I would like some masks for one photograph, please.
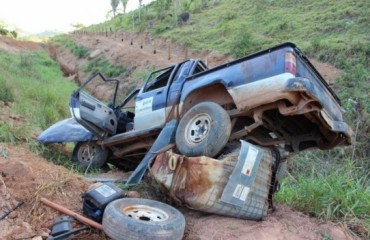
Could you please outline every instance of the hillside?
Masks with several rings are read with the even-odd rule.
[[[1,230],[0,237],[7,239],[30,239],[35,236],[47,237],[52,221],[60,214],[46,207],[42,206],[38,200],[42,197],[46,197],[75,211],[81,212],[81,200],[80,195],[86,190],[89,183],[81,179],[81,175],[70,164],[69,157],[70,151],[67,146],[52,146],[48,150],[34,144],[34,140],[38,135],[40,130],[36,130],[36,133],[30,133],[33,127],[44,128],[43,123],[30,121],[33,114],[29,115],[25,112],[17,110],[20,104],[19,93],[7,82],[14,98],[10,101],[5,99],[2,94],[1,109],[1,126],[9,126],[9,129],[0,128],[0,198],[2,205],[1,215],[19,203],[25,203],[0,223]],[[348,230],[335,223],[328,221],[323,222],[296,211],[284,205],[278,204],[275,211],[262,222],[249,221],[203,213],[183,208],[179,208],[185,215],[187,224],[184,239],[209,239],[211,235],[213,239],[244,239],[247,234],[259,239],[272,239],[279,235],[283,239],[299,239],[303,238],[314,239],[328,238],[333,239],[357,239]],[[33,54],[34,64],[28,65],[28,71],[23,71],[20,75],[28,76],[29,80],[36,86],[40,82],[47,85],[47,80],[36,73],[30,74],[31,67],[35,71],[39,61],[46,63],[51,60],[37,54],[43,53],[32,52],[34,45],[27,47],[29,43],[7,41],[7,45],[13,50],[6,52],[0,49],[0,58],[8,58],[8,64],[18,67],[20,57],[25,54]],[[98,49],[111,48],[116,44],[122,46],[120,42],[99,36],[74,39],[78,44],[88,47],[90,42],[98,41],[103,44],[89,50],[89,54]],[[77,67],[87,60],[77,58],[67,49],[59,49],[56,56],[61,63]],[[145,197],[155,198],[163,201],[164,199],[146,180],[137,190]],[[56,65],[49,65],[49,71],[59,73],[60,79],[55,78],[50,82],[53,86],[46,85],[51,92],[57,84],[69,84],[69,80],[61,78],[62,72],[58,70]],[[78,239],[107,239],[106,235],[93,231],[79,234]],[[150,54],[144,49],[142,53],[137,47],[125,50],[125,54],[132,54],[131,60],[140,59],[141,54]],[[2,75],[8,76],[10,81],[14,81],[14,68],[1,68]],[[56,88],[67,96],[59,101],[67,107],[68,90],[60,88]],[[35,110],[48,110],[42,107],[42,103],[57,100],[39,99],[39,106],[35,106]],[[34,107],[28,106],[31,113]],[[19,51],[12,51],[18,47]],[[68,116],[65,112],[62,116]],[[165,65],[167,60],[163,59]],[[52,162],[47,162],[45,158]]]
[[[323,62],[327,62],[342,70],[343,74],[338,78],[336,87],[346,109],[349,113],[349,119],[356,119],[358,115],[351,112],[358,110],[363,115],[368,116],[370,111],[370,101],[368,97],[370,90],[369,72],[370,66],[370,23],[370,18],[367,10],[370,6],[370,2],[366,0],[352,1],[345,0],[333,1],[322,1],[318,0],[306,1],[284,0],[280,1],[262,0],[248,0],[244,1],[236,0],[223,1],[217,0],[191,0],[173,1],[157,0],[142,8],[140,16],[138,11],[119,16],[107,22],[87,28],[88,32],[93,32],[105,30],[120,31],[135,33],[149,33],[153,36],[169,41],[174,41],[194,50],[211,50],[236,57],[240,57],[272,46],[287,41],[294,42],[311,57]],[[181,13],[188,13],[188,21],[179,20]],[[361,124],[360,128],[369,130],[368,121],[365,125]],[[356,109],[356,105],[361,109]]]
[[[36,191],[48,181],[54,183],[56,174],[66,176],[67,183],[61,187],[56,183],[51,190],[63,194],[67,191],[74,191],[71,195],[65,196],[62,203],[78,211],[78,195],[86,189],[86,183],[69,172],[80,174],[70,163],[71,146],[45,148],[35,145],[34,139],[41,131],[60,119],[68,117],[68,101],[71,91],[92,72],[102,71],[109,76],[121,79],[122,95],[126,94],[133,88],[142,84],[145,77],[150,71],[173,64],[188,58],[202,58],[212,67],[285,41],[293,41],[309,56],[314,65],[339,95],[345,112],[344,116],[356,134],[356,141],[352,146],[325,151],[307,151],[293,157],[289,163],[289,173],[274,200],[279,203],[276,211],[268,216],[265,221],[258,223],[201,213],[181,208],[187,219],[186,239],[242,239],[247,235],[260,239],[270,239],[280,235],[282,239],[350,239],[359,237],[365,239],[370,236],[370,140],[370,18],[368,14],[370,2],[366,0],[355,1],[341,0],[336,1],[264,0],[189,0],[175,1],[157,0],[141,9],[139,19],[139,11],[118,16],[110,21],[86,28],[81,32],[54,38],[48,47],[28,42],[20,42],[0,37],[0,61],[4,63],[0,68],[0,188],[0,201],[11,198],[11,204],[22,201],[22,184],[18,186],[14,180],[20,178],[31,191]],[[13,218],[0,222],[6,226],[10,237],[25,229],[35,235],[43,235],[56,213],[41,221],[42,212],[37,212],[31,217],[26,214],[36,205],[35,195],[25,195],[26,204],[20,208],[20,213]],[[4,153],[10,158],[20,173],[11,171]],[[187,21],[179,20],[179,14],[190,13]],[[34,170],[32,166],[40,166],[49,170],[45,172]],[[45,159],[66,168],[54,168],[53,164],[45,163]],[[17,175],[30,172],[30,179]],[[50,196],[50,192],[46,191],[40,195]],[[100,92],[104,98],[110,92]],[[60,66],[49,58],[47,52]],[[105,237],[95,234],[96,239]],[[42,176],[42,180],[36,180],[38,175]],[[83,235],[82,240],[91,238]],[[172,4],[163,5],[164,1]]]

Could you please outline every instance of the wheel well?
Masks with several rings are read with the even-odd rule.
[[[216,103],[225,108],[230,108],[230,104],[234,107],[234,102],[231,96],[223,84],[214,84],[213,85],[207,86],[197,90],[188,95],[183,104],[181,110],[181,115],[185,114],[191,107],[201,102],[203,102],[207,101]]]

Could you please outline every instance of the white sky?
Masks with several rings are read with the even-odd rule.
[[[110,0],[0,0],[0,21],[4,21],[9,26],[15,27],[27,33],[39,33],[48,30],[69,31],[73,30],[72,24],[81,23],[86,26],[105,21],[107,13],[111,10]],[[129,0],[128,3],[127,9],[130,10],[137,8],[139,1],[137,0]],[[149,3],[154,0],[144,0],[143,4]],[[122,9],[122,4],[120,3],[119,8]]]

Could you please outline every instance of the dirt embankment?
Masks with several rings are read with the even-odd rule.
[[[0,222],[0,239],[46,239],[53,220],[61,214],[39,203],[40,198],[45,197],[70,209],[81,213],[82,207],[82,200],[81,195],[87,190],[89,183],[85,182],[80,176],[72,173],[63,167],[54,165],[31,151],[28,145],[14,145],[0,142],[0,217],[11,210],[20,203],[24,203]],[[264,221],[258,222],[238,219],[199,212],[180,207],[186,218],[186,229],[184,239],[273,239],[356,239],[344,228],[337,224],[330,222],[322,222],[282,205],[278,205],[275,211],[267,216]],[[113,63],[122,62],[136,69],[144,69],[149,66],[166,66],[181,59],[168,60],[166,54],[153,56],[150,49],[141,49],[137,46],[129,46],[116,40],[99,36],[89,37],[85,36],[77,39],[79,44],[87,46],[91,52],[95,50],[102,51],[103,56],[110,56],[109,60]],[[58,59],[78,70],[82,61],[71,57],[71,54],[65,53],[65,57],[59,54]],[[79,234],[76,239],[108,239],[103,233],[93,231]],[[0,106],[2,115],[9,115],[7,103]],[[228,58],[219,57],[221,62]],[[6,121],[13,121],[12,118],[6,118]],[[0,40],[0,46],[5,44]],[[20,48],[25,48],[21,43]]]
[[[11,38],[0,36],[0,49],[10,53],[15,53],[25,51],[30,51],[41,50],[42,48],[43,47],[39,44],[34,42],[26,41],[19,41]]]
[[[89,73],[81,72],[81,68],[90,60],[97,58],[107,59],[113,66],[124,66],[130,71],[131,75],[118,76],[122,83],[121,87],[125,87],[133,85],[137,86],[143,83],[141,79],[134,73],[149,73],[147,70],[153,67],[156,69],[164,68],[191,58],[196,59],[201,59],[207,64],[209,69],[231,61],[234,58],[212,51],[193,51],[185,48],[183,45],[171,43],[170,41],[162,39],[154,39],[147,35],[143,36],[124,33],[117,33],[107,37],[100,35],[70,35],[70,37],[77,45],[86,47],[89,51],[90,55],[89,59],[78,58],[66,49],[53,47],[49,48],[52,57],[59,62],[65,74],[72,79],[78,80],[81,84]],[[312,64],[315,66],[329,84],[333,84],[336,78],[341,75],[341,71],[328,63],[323,63],[315,59],[311,59]]]
[[[45,197],[74,211],[81,213],[82,205],[81,195],[87,190],[89,184],[79,176],[60,166],[53,165],[29,150],[27,145],[14,146],[9,144],[0,143],[0,215],[6,213],[19,203],[24,202],[20,207],[0,222],[0,239],[31,239],[37,236],[47,237],[53,221],[60,213],[42,205],[39,201],[41,197]],[[185,239],[296,239],[321,239],[326,236],[332,239],[356,239],[339,225],[329,222],[322,222],[282,205],[278,205],[276,210],[263,221],[259,222],[244,220],[193,211],[183,207],[180,209],[186,217],[186,226]],[[106,235],[96,232],[81,233],[77,239],[106,239]]]
[[[148,74],[149,69],[153,68],[158,69],[170,66],[177,63],[184,61],[186,56],[189,58],[200,58],[207,62],[209,67],[213,67],[228,62],[231,58],[215,52],[197,51],[189,51],[185,55],[185,48],[180,45],[171,44],[170,56],[168,51],[169,42],[162,40],[156,40],[156,52],[154,55],[154,41],[148,37],[141,48],[141,37],[138,36],[124,35],[122,42],[122,34],[120,38],[112,36],[108,38],[100,35],[89,36],[85,35],[79,36],[71,35],[70,37],[78,46],[83,46],[89,50],[90,55],[88,60],[101,58],[106,59],[114,66],[122,66],[128,69],[130,74],[123,74],[117,77],[121,82],[121,87],[123,88],[134,85],[137,86],[143,84],[142,75]],[[85,80],[89,73],[81,71],[82,66],[86,64],[87,60],[83,58],[79,58],[66,49],[55,47],[49,48],[52,57],[59,62],[66,76],[81,83]]]

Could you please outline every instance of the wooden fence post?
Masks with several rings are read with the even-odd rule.
[[[156,54],[157,50],[156,52],[157,44],[156,39],[154,39],[154,48],[153,53]]]
[[[171,60],[171,42],[169,42],[168,49],[168,60]]]
[[[185,51],[185,60],[189,59],[188,58],[188,48],[186,46]]]

